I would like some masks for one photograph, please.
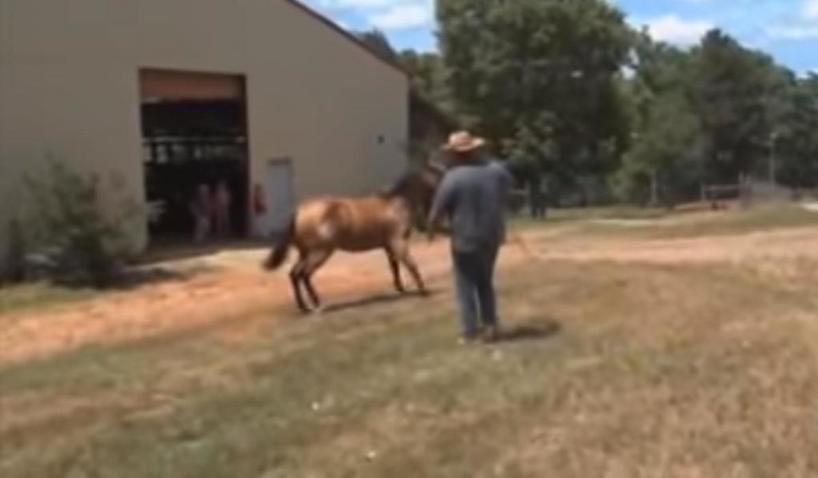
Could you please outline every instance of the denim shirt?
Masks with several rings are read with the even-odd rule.
[[[505,214],[508,195],[513,180],[502,164],[493,161],[488,163],[463,164],[454,168],[447,173],[436,193],[430,215],[430,221],[435,222],[444,216],[449,219],[452,230],[452,248],[458,252],[474,252],[483,248],[499,246],[505,240]]]

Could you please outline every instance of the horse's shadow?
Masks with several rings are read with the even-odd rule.
[[[386,293],[329,305],[324,308],[324,313],[337,313],[354,309],[363,308],[369,306],[390,304],[408,300],[430,298],[438,293],[434,290],[429,290],[424,294],[417,292],[395,293]]]

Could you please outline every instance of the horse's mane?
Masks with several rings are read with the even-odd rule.
[[[413,180],[415,180],[417,172],[413,171],[410,171],[405,173],[388,188],[380,193],[379,196],[386,198],[393,198],[402,195],[411,185]]]
[[[380,193],[380,197],[391,198],[404,195],[419,181],[423,181],[422,177],[423,173],[430,172],[442,176],[445,172],[445,167],[439,165],[434,163],[428,163],[418,168],[413,168],[407,171],[393,183],[391,187]]]

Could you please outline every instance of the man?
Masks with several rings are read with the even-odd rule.
[[[232,224],[230,213],[232,198],[229,188],[224,181],[219,181],[215,190],[213,200],[214,207],[213,208],[214,213],[213,222],[217,236],[222,239],[228,238],[231,232]]]
[[[530,179],[529,184],[529,198],[531,214],[532,219],[544,219],[546,214],[546,198],[543,189],[543,180],[539,177]]]
[[[198,244],[204,242],[210,234],[211,230],[212,203],[209,184],[204,183],[200,183],[197,189],[195,195],[190,204],[190,208],[194,221],[194,242]]]
[[[448,218],[452,233],[451,246],[456,283],[457,295],[462,321],[464,343],[477,339],[482,331],[486,340],[493,341],[498,338],[498,320],[493,278],[498,251],[505,238],[505,209],[512,178],[502,165],[495,162],[484,163],[477,158],[477,150],[485,144],[484,140],[465,131],[452,134],[443,149],[453,154],[453,167],[444,178],[435,196],[429,218],[429,231],[431,237],[435,227],[444,216]]]
[[[263,186],[259,183],[255,183],[253,190],[252,198],[255,232],[258,237],[266,237],[269,232],[265,223],[265,216],[267,212],[267,208]]]

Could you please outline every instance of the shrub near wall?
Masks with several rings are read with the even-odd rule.
[[[113,177],[109,189],[102,195],[103,183],[96,174],[84,175],[72,169],[62,162],[50,160],[43,174],[38,177],[27,176],[25,181],[30,199],[25,216],[26,242],[32,245],[29,249],[34,252],[26,256],[26,266],[58,282],[103,287],[111,284],[120,276],[125,262],[131,253],[127,231],[128,225],[144,216],[144,207],[132,200],[122,196],[123,189]]]

